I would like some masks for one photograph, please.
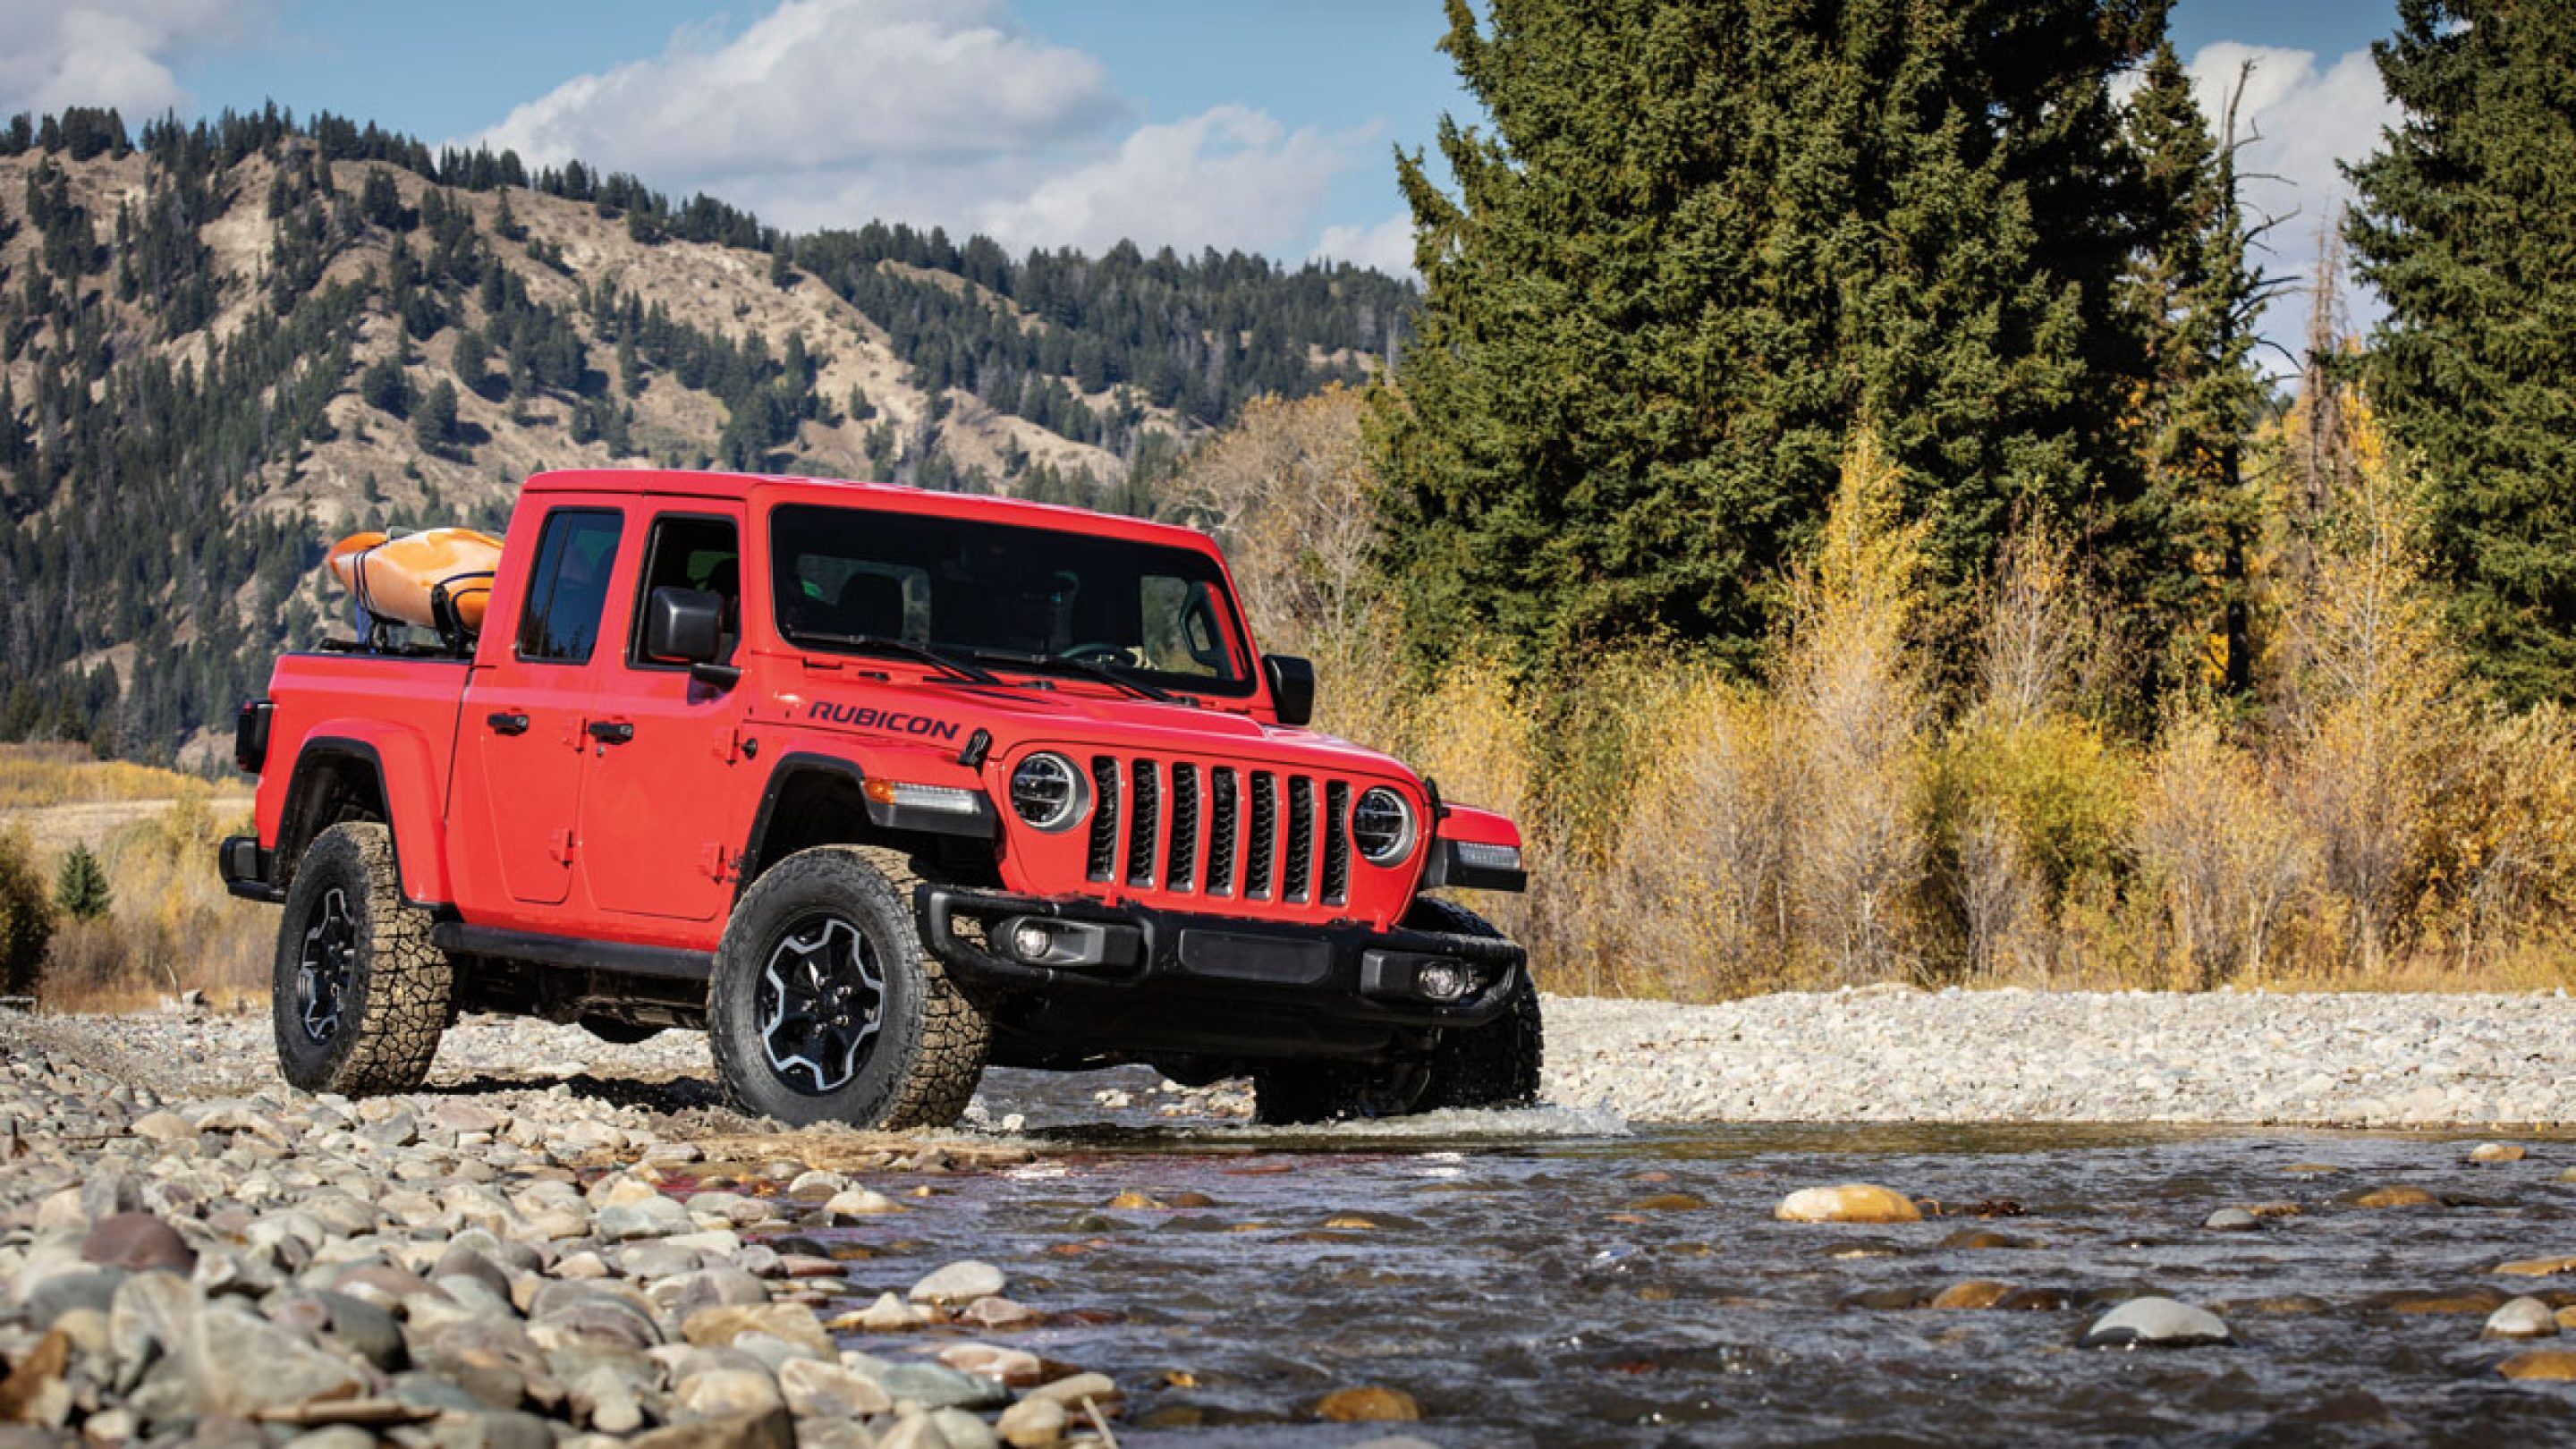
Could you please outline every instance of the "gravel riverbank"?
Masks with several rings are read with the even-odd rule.
[[[1065,1171],[1032,1158],[1078,1144],[1011,1134],[1025,1077],[997,1076],[960,1132],[893,1138],[845,1132],[768,1133],[721,1108],[697,1033],[611,1047],[572,1027],[478,1017],[450,1032],[426,1091],[361,1102],[292,1093],[275,1082],[265,1016],[0,1016],[0,1445],[126,1441],[351,1449],[385,1438],[409,1449],[543,1449],[635,1439],[657,1449],[948,1449],[1102,1443],[1132,1386],[1013,1344],[1099,1313],[971,1259],[892,1270],[848,1230],[881,1223],[899,1254],[903,1211],[934,1214],[960,1174]],[[2576,1119],[2576,1003],[2563,998],[1877,992],[1776,996],[1716,1007],[1553,999],[1546,1098],[1617,1122],[1863,1120],[2366,1124],[2561,1123]],[[1131,1071],[1087,1099],[1108,1113],[1240,1121],[1249,1101],[1236,1087],[1183,1092]],[[1358,1381],[1295,1411],[1313,1424],[1410,1416],[1406,1395]]]

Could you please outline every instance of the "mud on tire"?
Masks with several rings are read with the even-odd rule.
[[[981,1013],[957,991],[918,937],[913,899],[918,877],[898,851],[828,845],[793,854],[759,877],[737,904],[719,950],[709,994],[709,1045],[729,1103],[739,1111],[796,1125],[828,1121],[886,1130],[950,1125],[968,1105],[986,1063],[990,1027]]]
[[[314,839],[299,862],[285,903],[271,981],[273,1026],[282,1076],[297,1089],[361,1096],[408,1091],[424,1081],[450,1014],[453,974],[448,957],[430,942],[431,914],[402,899],[391,834],[382,823],[352,822],[333,826]]]

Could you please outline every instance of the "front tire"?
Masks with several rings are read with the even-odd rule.
[[[401,894],[391,833],[379,822],[350,822],[331,827],[314,840],[300,861],[283,912],[272,980],[273,1025],[282,1076],[300,1090],[362,1096],[409,1091],[423,1083],[449,1017],[454,973],[446,955],[431,943],[431,913],[407,902]]]
[[[983,1072],[989,1045],[989,1025],[921,944],[912,900],[918,877],[896,851],[830,845],[798,852],[761,876],[740,900],[723,938],[710,987],[708,1040],[729,1103],[742,1112],[798,1126],[829,1121],[882,1130],[948,1126],[963,1112]]]

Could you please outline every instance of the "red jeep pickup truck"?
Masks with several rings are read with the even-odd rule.
[[[1280,1123],[1531,1100],[1542,1052],[1538,1000],[1520,948],[1433,888],[1521,889],[1520,836],[1507,818],[1455,804],[1395,760],[1307,729],[1315,678],[1307,661],[1257,651],[1216,545],[1196,531],[1044,505],[849,482],[629,470],[546,473],[517,502],[477,633],[443,616],[437,641],[386,629],[277,661],[268,693],[238,717],[237,763],[259,777],[255,834],[221,843],[220,871],[233,893],[284,906],[273,980],[276,1047],[288,1082],[356,1095],[416,1086],[458,1011],[509,1011],[579,1022],[610,1041],[702,1026],[728,1097],[755,1115],[892,1128],[952,1122],[989,1063],[1070,1071],[1140,1061],[1188,1084],[1251,1074],[1262,1118]]]

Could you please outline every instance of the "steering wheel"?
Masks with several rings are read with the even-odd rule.
[[[1135,650],[1125,645],[1107,642],[1089,642],[1075,645],[1061,652],[1062,657],[1095,663],[1133,666],[1138,662]]]

